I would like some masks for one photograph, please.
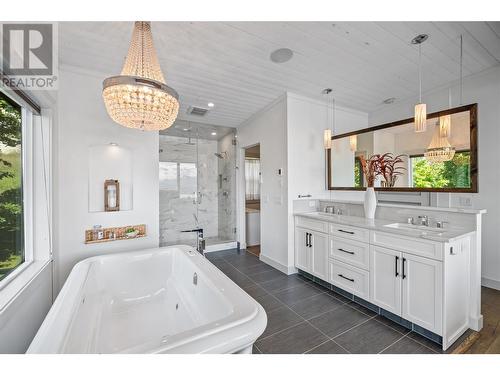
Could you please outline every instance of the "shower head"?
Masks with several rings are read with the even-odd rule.
[[[228,152],[224,151],[220,153],[214,153],[214,155],[220,159],[227,159],[227,153]]]

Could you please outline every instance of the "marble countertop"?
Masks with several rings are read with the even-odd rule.
[[[441,229],[424,227],[415,225],[410,228],[396,228],[386,226],[396,222],[392,220],[374,219],[369,219],[362,217],[343,215],[330,214],[321,212],[310,212],[306,213],[297,213],[293,215],[297,216],[317,220],[325,221],[337,224],[346,225],[396,234],[410,237],[430,240],[438,242],[448,242],[468,235],[475,232],[470,230],[461,228],[445,228]]]
[[[403,204],[383,203],[377,203],[377,206],[404,209],[432,211],[451,212],[455,213],[478,214],[483,214],[488,213],[486,209],[463,208],[461,207],[441,207],[427,206],[407,205]],[[337,199],[318,199],[319,201],[343,204],[351,204],[362,205],[365,203],[362,201],[347,200]]]

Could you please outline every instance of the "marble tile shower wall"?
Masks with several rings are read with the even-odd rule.
[[[217,237],[219,232],[218,223],[218,158],[214,155],[217,151],[217,141],[199,139],[198,141],[192,140],[193,145],[188,144],[188,138],[160,135],[160,162],[197,163],[196,142],[198,142],[198,189],[200,196],[198,209],[196,211],[195,196],[181,197],[178,190],[168,190],[160,188],[160,207],[159,212],[160,246],[177,243],[195,244],[195,237],[194,233],[181,233],[182,230],[194,229],[197,224],[204,229],[205,237]]]
[[[230,133],[222,138],[218,143],[218,153],[226,153],[226,159],[218,159],[218,181],[219,185],[218,194],[218,218],[219,230],[218,228],[219,239],[223,241],[228,240],[234,240],[236,235],[235,231],[236,223],[236,162],[236,148],[233,144],[234,134]]]

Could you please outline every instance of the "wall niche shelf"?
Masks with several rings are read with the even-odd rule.
[[[139,225],[132,225],[119,227],[115,227],[101,228],[103,232],[103,239],[94,239],[93,232],[94,234],[94,229],[89,229],[85,231],[85,244],[91,244],[107,242],[111,242],[121,240],[128,240],[146,237],[146,224],[141,224]],[[138,233],[133,237],[126,237],[126,230],[131,228],[134,229]]]

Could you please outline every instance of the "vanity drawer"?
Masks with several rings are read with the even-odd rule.
[[[360,228],[337,224],[330,224],[330,234],[340,237],[348,239],[356,240],[368,243],[370,238],[369,230]]]
[[[369,296],[369,272],[336,260],[330,260],[329,267],[330,265],[330,283],[351,293],[361,298],[368,300]]]
[[[370,252],[369,251],[369,244],[363,242],[350,240],[335,236],[331,236],[329,253],[330,257],[363,269],[368,270],[370,262],[369,259]]]
[[[402,251],[408,253],[425,257],[442,261],[443,259],[443,243],[417,238],[412,238],[383,232],[371,231],[371,244],[396,250]]]
[[[326,233],[328,233],[328,223],[323,221],[305,218],[298,216],[300,217],[296,217],[296,226],[315,231]]]

